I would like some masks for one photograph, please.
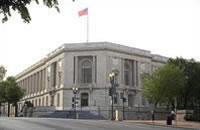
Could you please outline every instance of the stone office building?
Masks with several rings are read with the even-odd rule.
[[[16,78],[19,86],[26,90],[25,95],[19,104],[23,104],[26,101],[31,101],[35,107],[50,106],[54,106],[56,111],[57,110],[73,111],[72,102],[73,92],[72,88],[78,88],[77,96],[78,98],[77,111],[88,111],[95,115],[99,115],[109,120],[111,113],[111,98],[109,95],[109,88],[111,87],[109,75],[113,70],[118,70],[118,74],[115,79],[118,85],[113,104],[116,109],[122,110],[122,101],[119,94],[123,93],[126,100],[125,104],[126,111],[138,111],[138,107],[142,111],[149,110],[149,103],[141,94],[142,88],[140,75],[144,72],[148,72],[150,73],[167,62],[167,58],[162,56],[151,54],[151,52],[149,51],[130,47],[107,42],[95,42],[93,43],[87,43],[65,44],[49,54],[43,59],[17,75]],[[134,114],[130,114],[126,113],[127,119],[135,119]],[[142,118],[148,118],[147,116]]]

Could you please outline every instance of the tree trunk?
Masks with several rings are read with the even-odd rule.
[[[18,117],[18,105],[19,104],[15,103],[15,117]]]
[[[10,104],[8,102],[8,118],[10,115]]]

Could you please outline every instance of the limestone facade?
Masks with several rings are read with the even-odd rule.
[[[126,99],[125,106],[129,108],[138,107],[149,107],[149,103],[141,94],[142,88],[140,75],[144,72],[153,72],[157,68],[163,65],[167,62],[167,58],[162,56],[151,54],[151,51],[144,50],[107,42],[95,42],[93,43],[83,43],[65,44],[49,54],[43,59],[17,75],[16,78],[19,85],[21,87],[25,90],[25,95],[19,104],[20,108],[25,101],[31,101],[35,107],[40,106],[54,106],[58,110],[72,110],[72,98],[74,95],[72,89],[74,87],[79,89],[77,94],[78,100],[77,109],[84,110],[91,110],[97,108],[110,108],[111,102],[111,98],[109,95],[109,88],[111,87],[109,75],[113,70],[118,70],[119,73],[116,79],[118,85],[114,101],[115,107],[122,106],[122,101],[119,96],[123,93]]]

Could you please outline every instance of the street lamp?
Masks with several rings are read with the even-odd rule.
[[[114,88],[114,81],[115,73],[113,72],[109,74],[110,81],[111,85],[111,92],[110,92],[112,99],[112,103],[111,101],[112,107],[111,106],[112,109],[112,115],[111,120],[114,120],[113,113],[113,102],[114,96],[113,98]]]
[[[75,118],[76,120],[76,114],[77,116],[76,112],[77,114],[76,110],[77,98],[76,96],[78,91],[78,88],[73,87],[72,89],[73,91],[74,97],[72,97],[72,103],[73,101],[72,107],[74,107]]]

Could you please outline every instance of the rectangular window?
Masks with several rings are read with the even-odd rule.
[[[132,60],[132,86],[135,86],[135,77],[134,72],[135,74],[135,69],[134,60]]]
[[[56,85],[56,80],[57,68],[57,62],[53,63],[53,87],[57,86]]]
[[[34,100],[32,100],[32,104],[34,105]]]
[[[57,94],[57,107],[60,107],[60,94]]]
[[[142,105],[146,106],[144,105],[146,105],[146,100],[143,96],[142,99]]]
[[[46,106],[48,106],[48,96],[46,96]]]
[[[125,85],[129,85],[129,72],[127,71],[125,71]]]
[[[37,98],[35,101],[35,106],[37,106]]]
[[[39,106],[41,106],[41,99],[39,97]]]
[[[88,105],[88,93],[82,93],[81,96],[81,107],[89,106]]]
[[[50,98],[51,102],[50,101],[51,104],[49,105],[54,106],[54,96],[51,96],[51,100]]]
[[[44,106],[44,96],[42,99],[42,106]]]

